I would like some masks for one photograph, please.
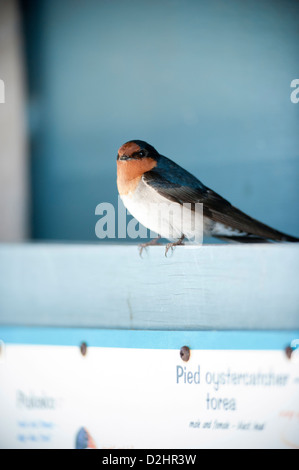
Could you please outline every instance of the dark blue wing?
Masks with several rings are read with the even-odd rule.
[[[144,182],[153,188],[160,194],[170,200],[181,204],[186,203],[202,203],[204,216],[214,221],[244,233],[267,239],[279,241],[299,241],[299,239],[290,236],[276,230],[266,225],[247,215],[233,206],[226,200],[216,193],[207,187],[191,174],[171,160],[161,155],[158,160],[157,165],[154,169],[144,174],[143,178]]]

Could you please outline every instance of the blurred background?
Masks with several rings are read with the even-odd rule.
[[[299,76],[299,2],[290,0],[148,0],[44,0],[32,1],[0,0],[0,78],[5,86],[5,103],[0,103],[0,241],[41,240],[96,241],[95,225],[99,217],[95,215],[95,207],[102,202],[112,202],[117,208],[116,157],[118,148],[126,141],[136,139],[148,141],[161,153],[181,164],[206,184],[245,212],[282,231],[299,236],[298,202],[299,198],[299,105],[291,102],[291,81]]]

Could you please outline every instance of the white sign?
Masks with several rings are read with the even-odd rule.
[[[70,448],[83,447],[107,449],[154,448],[158,449],[193,448],[299,448],[299,364],[298,351],[294,351],[292,359],[288,359],[284,351],[250,350],[192,350],[190,360],[184,363],[180,358],[178,350],[164,349],[142,349],[89,347],[84,357],[75,346],[43,346],[6,344],[0,364],[0,411],[1,415],[0,448]]]

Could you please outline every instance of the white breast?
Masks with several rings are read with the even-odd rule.
[[[181,204],[173,202],[162,196],[156,191],[148,185],[142,179],[133,194],[122,195],[121,198],[125,206],[132,215],[143,225],[147,228],[163,237],[172,241],[179,239],[184,234],[186,238],[197,243],[201,243],[203,235],[208,231],[210,224],[206,222],[202,215],[202,205],[198,205],[196,211],[191,211],[191,206],[186,205],[182,206]]]

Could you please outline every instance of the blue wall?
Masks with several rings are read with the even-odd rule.
[[[104,201],[117,203],[116,173],[116,156],[118,147],[127,140],[140,139],[148,141],[162,153],[185,167],[205,183],[241,209],[278,229],[299,236],[298,204],[299,200],[299,105],[290,101],[290,82],[299,76],[299,36],[298,32],[299,2],[286,0],[211,0],[116,0],[104,1],[40,0],[26,3],[24,8],[29,85],[28,103],[32,164],[33,237],[43,239],[96,240],[94,229],[97,218],[94,213],[97,204]]]

